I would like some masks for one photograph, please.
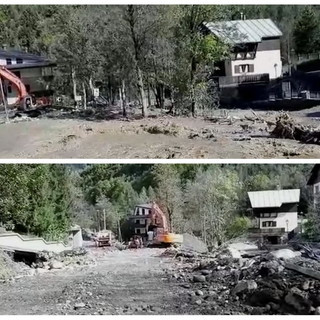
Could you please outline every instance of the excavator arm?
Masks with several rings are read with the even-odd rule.
[[[0,66],[0,76],[6,80],[7,80],[16,88],[18,93],[18,97],[14,105],[18,104],[20,108],[24,110],[30,108],[32,105],[32,101],[23,82],[20,79],[20,78],[10,71],[3,66]]]

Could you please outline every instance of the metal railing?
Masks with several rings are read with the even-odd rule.
[[[226,76],[220,77],[218,78],[219,82],[219,86],[236,85],[247,83],[251,83],[268,82],[270,81],[269,74],[258,74],[254,75],[250,75],[234,76]]]
[[[285,233],[285,228],[255,228],[251,228],[247,231],[251,233],[262,234],[281,234]]]

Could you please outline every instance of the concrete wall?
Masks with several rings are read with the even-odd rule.
[[[72,247],[64,245],[62,242],[48,242],[41,238],[33,238],[31,239],[25,238],[20,235],[16,233],[5,233],[0,235],[0,248],[4,248],[22,251],[24,250],[34,252],[47,251],[59,253],[66,250],[72,250]]]
[[[259,74],[269,74],[270,79],[276,79],[282,75],[282,66],[280,46],[278,49],[274,44],[270,46],[264,42],[259,43],[257,48],[256,55],[254,59],[237,60],[226,60],[225,63],[226,76],[256,75]],[[239,73],[235,73],[235,66],[246,65],[249,64],[253,64],[254,72]],[[274,41],[278,41],[280,45],[280,40],[271,40]]]
[[[289,232],[297,228],[298,224],[298,216],[297,212],[280,212],[276,218],[259,218],[259,228],[264,229],[269,229],[284,228],[287,233],[287,231]],[[274,227],[264,227],[263,228],[262,223],[266,221],[276,221],[276,226]],[[287,219],[288,221],[288,226],[287,223]]]

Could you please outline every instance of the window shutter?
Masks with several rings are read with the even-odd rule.
[[[234,72],[237,74],[241,73],[240,72],[240,66],[237,66],[237,64],[234,68]]]
[[[252,72],[250,73],[254,72],[254,65],[253,64],[249,64],[249,72]]]

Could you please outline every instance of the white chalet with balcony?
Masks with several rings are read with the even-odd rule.
[[[213,35],[231,46],[232,50],[231,56],[219,65],[219,87],[230,86],[236,86],[243,83],[268,82],[271,80],[278,78],[282,75],[282,66],[280,46],[280,40],[282,33],[271,19],[255,19],[251,20],[238,20],[217,22],[211,23],[209,22],[204,24],[207,32]]]
[[[252,211],[255,217],[255,227],[250,231],[258,235],[262,238],[266,238],[273,243],[280,243],[280,238],[289,237],[297,231],[298,225],[298,205],[300,201],[300,189],[289,189],[285,190],[275,190],[261,191],[247,192],[250,200]]]

